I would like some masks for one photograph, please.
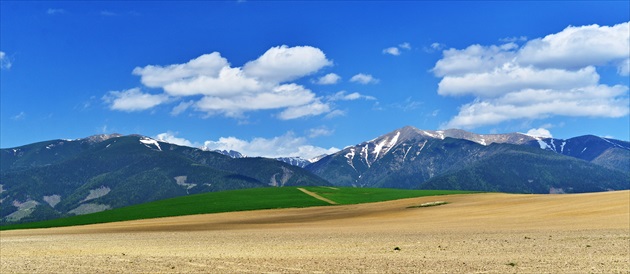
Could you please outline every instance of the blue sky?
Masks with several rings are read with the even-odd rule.
[[[428,129],[460,128],[481,134],[519,132],[565,138],[588,134],[630,140],[628,76],[630,5],[628,1],[492,2],[389,2],[261,2],[257,1],[203,2],[51,2],[1,1],[0,6],[0,50],[1,72],[0,147],[7,148],[50,139],[71,139],[106,133],[140,134],[180,144],[238,150],[251,156],[294,156],[311,157],[365,141],[407,125]]]

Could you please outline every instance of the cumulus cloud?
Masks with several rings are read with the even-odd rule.
[[[442,126],[446,128],[456,127],[469,128],[496,124],[516,119],[540,119],[557,115],[578,117],[582,116],[597,117],[620,117],[628,115],[628,87],[622,85],[610,86],[601,84],[597,68],[601,66],[616,66],[619,75],[628,75],[629,50],[629,22],[613,26],[603,26],[593,25],[576,27],[570,26],[560,32],[528,41],[522,47],[512,42],[500,45],[472,45],[462,49],[449,49],[443,51],[443,58],[437,61],[432,71],[436,76],[442,78],[438,85],[438,94],[445,96],[475,96],[474,101],[461,106],[457,115]]]
[[[629,114],[628,106],[630,102],[627,95],[629,87],[618,85],[611,87],[603,85],[566,90],[524,90],[507,94],[498,98],[490,99],[478,99],[460,107],[459,113],[441,128],[461,128],[470,129],[481,126],[492,125],[516,119],[540,119],[556,115],[579,117],[597,117],[616,118],[625,116]]]
[[[204,142],[203,148],[207,150],[232,150],[237,151],[250,157],[266,157],[270,158],[285,157],[300,157],[305,159],[309,159],[324,154],[331,154],[340,150],[334,147],[326,148],[310,145],[305,137],[296,136],[293,132],[289,131],[283,135],[270,138],[263,138],[259,137],[249,140],[244,140],[234,137],[222,137],[215,141],[211,140]]]
[[[331,108],[329,104],[320,102],[321,101],[316,101],[307,105],[302,105],[290,107],[281,112],[278,117],[283,120],[287,120],[294,119],[307,116],[319,115],[321,114],[330,112]]]
[[[373,75],[360,73],[355,75],[350,79],[350,82],[353,82],[361,84],[375,84],[379,82],[379,79],[374,78]]]
[[[561,68],[574,69],[592,65],[604,65],[612,62],[624,60],[628,58],[630,54],[630,41],[629,37],[630,33],[629,22],[618,24],[619,25],[609,26],[590,25],[576,27],[570,26],[558,33],[548,35],[543,38],[534,39],[527,42],[522,49],[518,50],[518,62],[524,65],[534,65],[537,67],[546,68],[550,67]]]
[[[244,65],[243,70],[246,75],[251,77],[255,77],[264,81],[279,82],[283,82],[293,80],[317,71],[323,67],[333,65],[332,61],[328,60],[325,55],[320,49],[308,46],[289,47],[285,45],[281,46],[273,47],[268,50],[261,56],[257,59],[249,62]]]
[[[383,54],[388,54],[396,56],[400,55],[400,50],[396,47],[390,47],[382,50]]]
[[[326,114],[325,118],[328,119],[330,119],[341,116],[345,116],[347,112],[342,110],[336,109],[334,110],[333,110],[327,114]]]
[[[618,73],[623,76],[629,76],[630,74],[630,58],[621,61],[618,67]]]
[[[173,108],[170,114],[173,116],[176,116],[182,113],[192,106],[196,102],[192,101],[183,101],[185,102],[180,102],[178,105]]]
[[[328,98],[329,101],[340,101],[338,100],[347,101],[356,100],[360,99],[371,100],[376,100],[376,98],[372,96],[363,95],[357,92],[354,92],[349,94],[348,95],[346,91],[340,91],[329,97]]]
[[[327,128],[328,127],[323,126],[321,127],[308,129],[308,137],[310,138],[314,138],[322,136],[329,136],[333,134],[334,132],[335,131]]]
[[[5,52],[1,51],[0,52],[0,69],[10,69],[12,66],[12,62]]]
[[[525,36],[517,36],[519,37],[513,36],[515,37],[507,37],[499,39],[499,41],[505,43],[522,42],[527,41],[527,37]]]
[[[531,67],[522,67],[511,64],[506,64],[502,67],[496,68],[492,71],[444,77],[438,86],[438,94],[443,95],[465,95],[469,94],[484,97],[494,97],[502,95],[508,92],[519,90],[526,88],[533,89],[564,89],[576,87],[582,87],[597,84],[599,80],[599,76],[594,67],[589,66],[576,71],[572,71],[561,69],[538,69]]]
[[[398,45],[399,46],[390,47],[383,49],[382,52],[383,54],[387,54],[395,56],[397,56],[401,55],[402,52],[401,49],[406,50],[410,50],[411,48],[411,44],[407,42],[406,42]]]
[[[195,147],[199,146],[198,144],[194,144],[194,143],[184,138],[177,137],[175,136],[179,133],[176,132],[168,131],[164,133],[161,133],[155,136],[155,139],[159,141],[165,142],[182,146]]]
[[[265,92],[245,94],[241,94],[230,97],[225,97],[205,96],[194,105],[196,109],[209,113],[221,113],[229,117],[240,117],[244,112],[257,110],[287,108],[299,108],[303,110],[299,115],[292,115],[291,118],[287,118],[281,114],[281,119],[292,119],[310,115],[317,115],[323,113],[320,111],[308,112],[309,105],[316,104],[321,104],[312,92],[300,85],[294,84],[284,84],[273,88],[272,90]]]
[[[528,130],[526,134],[531,136],[547,138],[553,138],[553,137],[550,131],[544,128],[533,128],[529,130]]]
[[[333,64],[320,49],[308,46],[290,47],[283,45],[271,48],[255,60],[247,62],[241,67],[234,67],[218,52],[205,54],[181,64],[161,65],[150,65],[135,68],[132,73],[140,77],[142,84],[150,88],[161,88],[165,93],[157,95],[142,94],[139,90],[134,89],[122,92],[111,92],[102,99],[111,104],[110,109],[130,111],[147,109],[166,102],[169,97],[174,101],[190,98],[194,99],[181,102],[171,110],[171,115],[178,115],[189,109],[204,112],[208,115],[223,115],[229,117],[243,117],[245,112],[260,110],[280,110],[276,117],[283,120],[323,114],[332,111],[332,107],[308,88],[290,81],[315,73],[325,67]],[[319,79],[318,84],[334,84],[341,78],[337,74],[331,73]]]
[[[146,110],[152,108],[169,100],[168,96],[162,94],[154,95],[141,92],[140,88],[133,88],[128,90],[118,91],[111,91],[102,98],[106,103],[110,104],[110,108],[113,110],[117,110],[129,112]]]
[[[338,75],[334,73],[329,73],[319,78],[315,83],[321,85],[330,85],[338,83],[339,80],[341,80],[341,77]]]
[[[166,66],[150,65],[143,67],[137,67],[131,72],[135,75],[141,76],[141,82],[145,85],[152,88],[163,87],[169,84],[201,77],[207,77],[216,78],[221,70],[229,65],[227,59],[223,58],[217,51],[212,53],[202,55],[183,64],[175,64]]]
[[[441,43],[435,42],[428,46],[429,47],[425,46],[423,47],[423,51],[427,53],[434,53],[434,52],[443,50],[445,47],[445,45]]]

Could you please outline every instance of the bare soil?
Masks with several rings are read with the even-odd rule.
[[[416,198],[370,204],[240,212],[176,217],[62,228],[7,231],[0,232],[0,273],[136,273],[140,272],[255,273],[630,273],[630,191],[563,195],[475,194]],[[449,203],[435,207],[408,208],[437,200]]]

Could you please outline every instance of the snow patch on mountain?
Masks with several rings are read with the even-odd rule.
[[[536,139],[541,149],[543,149],[543,150],[548,148],[549,147],[546,142],[543,141],[543,140],[536,138],[538,139]]]
[[[300,167],[304,167],[314,162],[308,159],[304,159],[300,157],[280,157],[274,159],[291,165]]]
[[[211,150],[214,152],[222,154],[236,159],[241,158],[246,158],[247,156],[237,151],[231,150]]]
[[[435,131],[435,133],[433,133],[429,131],[424,131],[423,129],[422,133],[427,136],[437,139],[441,139],[443,140],[445,138],[444,131]]]
[[[355,154],[355,149],[353,148],[349,148],[350,151],[343,156],[347,159],[348,164],[356,171],[356,168],[354,166],[353,161]]]
[[[146,137],[144,137],[140,139],[141,144],[142,143],[149,148],[153,148],[148,145],[152,145],[155,146],[159,151],[163,151],[162,150],[159,144],[156,140]]]

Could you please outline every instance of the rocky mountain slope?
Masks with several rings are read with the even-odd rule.
[[[479,135],[461,130],[427,131],[408,126],[368,141],[342,150],[306,167],[310,171],[339,186],[412,188],[451,189],[535,193],[600,191],[612,189],[628,189],[630,182],[630,171],[623,166],[629,161],[628,153],[630,149],[626,142],[590,136],[577,137],[568,140],[546,139],[518,133]],[[542,145],[548,144],[564,143],[564,150],[553,150],[554,145]],[[586,152],[590,145],[593,154],[587,156]],[[583,138],[590,142],[582,142]]]

